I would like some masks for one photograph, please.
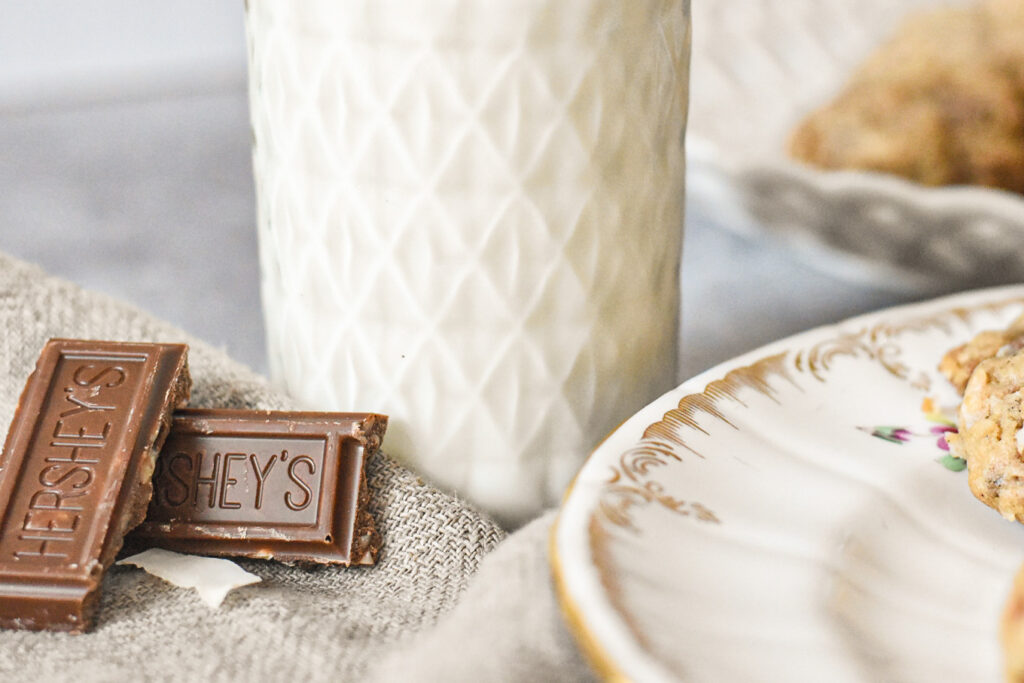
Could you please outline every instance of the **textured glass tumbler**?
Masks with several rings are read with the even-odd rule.
[[[591,449],[621,421],[674,384],[677,353],[689,40],[689,0],[248,0],[250,88],[263,295],[272,378],[310,409],[379,411],[392,417],[383,448],[436,483],[480,505],[506,524],[517,524],[556,502]]]

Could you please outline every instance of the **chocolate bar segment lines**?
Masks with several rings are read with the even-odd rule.
[[[326,413],[187,409],[177,413],[154,475],[154,494],[146,520],[131,536],[132,547],[156,546],[190,553],[275,559],[288,562],[352,565],[374,563],[381,542],[367,507],[369,497],[364,470],[366,459],[380,446],[388,418],[371,413]]]
[[[121,547],[124,534],[142,521],[151,493],[151,478],[157,452],[168,431],[172,410],[187,403],[190,388],[186,345],[67,340],[50,340],[45,346],[19,401],[0,460],[0,627],[81,632],[90,626],[103,574]]]

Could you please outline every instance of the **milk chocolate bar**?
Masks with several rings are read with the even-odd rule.
[[[167,434],[173,410],[186,404],[190,389],[186,345],[59,340],[48,341],[21,395],[0,460],[0,627],[81,632],[91,627],[104,572],[120,550],[125,533],[143,520],[152,490],[151,479],[157,454]]]
[[[131,536],[132,548],[154,546],[189,553],[275,559],[287,562],[352,565],[375,563],[381,541],[367,507],[369,497],[364,470],[365,461],[379,446],[387,426],[386,416],[367,414],[188,409],[176,412],[171,433],[161,453],[154,478],[155,492],[145,521]]]

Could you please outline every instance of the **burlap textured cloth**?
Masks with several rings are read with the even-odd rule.
[[[382,453],[368,464],[373,513],[385,543],[377,567],[301,569],[270,561],[240,561],[264,581],[232,592],[218,611],[205,607],[193,591],[174,587],[133,567],[113,567],[106,576],[96,630],[84,635],[0,631],[0,677],[4,680],[89,681],[167,680],[232,681],[457,680],[575,680],[589,676],[562,624],[551,591],[545,552],[550,513],[508,538],[490,519],[461,501],[426,484]],[[188,342],[194,383],[192,406],[279,409],[294,408],[287,397],[273,390],[266,381],[217,350],[132,307],[45,275],[40,269],[0,254],[0,433],[5,436],[23,386],[46,339],[53,337]]]

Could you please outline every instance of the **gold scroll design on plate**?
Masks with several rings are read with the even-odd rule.
[[[635,506],[654,504],[699,522],[720,523],[719,517],[703,503],[676,498],[657,478],[657,473],[671,464],[684,462],[680,454],[684,451],[701,460],[705,457],[688,443],[686,434],[710,434],[699,418],[710,417],[734,429],[739,429],[726,415],[725,402],[747,408],[741,394],[746,391],[753,391],[778,403],[778,392],[770,380],[778,377],[800,390],[792,371],[824,383],[836,360],[841,357],[863,358],[876,362],[893,376],[924,392],[930,390],[931,378],[924,370],[914,370],[901,359],[903,350],[898,338],[908,333],[938,330],[949,336],[955,335],[955,321],[968,324],[974,315],[983,312],[996,312],[1009,306],[1024,304],[1023,296],[970,307],[958,307],[901,321],[885,321],[851,332],[843,331],[806,349],[783,351],[730,371],[721,379],[710,382],[701,393],[687,395],[658,422],[647,427],[638,444],[622,453],[599,494],[596,513],[606,522],[634,533],[640,532],[630,513]]]
[[[660,421],[648,426],[638,444],[621,454],[599,496],[598,511],[603,518],[612,524],[639,533],[629,512],[634,506],[656,503],[682,516],[691,517],[698,521],[718,524],[720,520],[710,508],[700,502],[683,500],[674,497],[653,476],[653,469],[663,467],[673,462],[682,463],[683,459],[677,451],[681,449],[700,459],[705,457],[686,442],[685,434],[693,431],[709,435],[699,418],[709,416],[737,430],[722,410],[722,401],[730,401],[745,407],[741,394],[745,390],[753,390],[777,402],[777,391],[768,380],[776,376],[784,378],[796,386],[789,374],[786,361],[788,353],[784,352],[760,360],[751,365],[732,370],[721,379],[710,382],[701,393],[684,396],[675,408],[667,412]]]

